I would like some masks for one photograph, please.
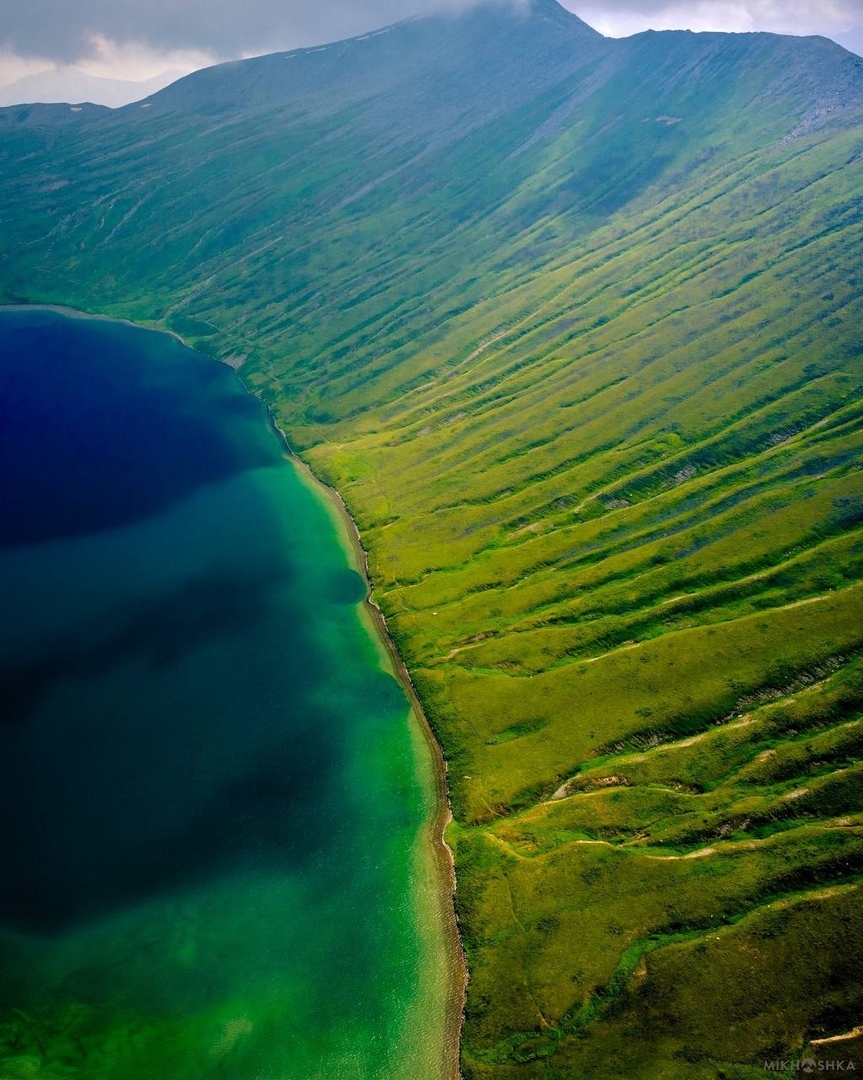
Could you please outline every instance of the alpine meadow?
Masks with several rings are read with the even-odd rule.
[[[863,482],[863,60],[824,38],[654,31],[608,40],[552,0],[519,6],[487,3],[460,15],[416,19],[348,41],[206,68],[128,107],[32,105],[0,109],[0,298],[6,304],[58,304],[172,331],[200,351],[234,367],[314,474],[342,496],[361,536],[374,595],[447,762],[458,920],[469,976],[460,1044],[464,1080],[764,1080],[766,1063],[863,1066]]]

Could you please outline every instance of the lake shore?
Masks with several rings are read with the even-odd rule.
[[[293,450],[266,403],[262,401],[272,428],[295,472],[317,496],[328,510],[350,565],[364,580],[366,593],[361,605],[361,612],[372,639],[378,646],[382,667],[397,679],[407,696],[411,709],[413,730],[421,746],[418,750],[418,772],[427,770],[426,781],[431,781],[431,801],[433,809],[419,838],[418,877],[416,888],[418,923],[421,927],[424,912],[441,929],[446,959],[442,997],[444,1009],[441,1026],[440,1080],[460,1080],[460,1045],[468,976],[466,960],[454,908],[455,872],[452,853],[445,840],[445,830],[452,818],[449,800],[446,762],[406,667],[390,634],[383,613],[374,601],[369,577],[367,556],[357,527],[341,495],[317,477],[309,466]],[[112,316],[88,312],[58,304],[17,303],[0,306],[0,311],[52,311],[71,318],[113,322],[168,335],[208,360],[213,359],[188,344],[177,332]],[[246,393],[260,401],[260,397],[250,390],[237,372],[238,381]]]
[[[268,405],[264,402],[270,424],[283,445],[287,456],[299,475],[324,501],[328,507],[349,561],[365,582],[366,594],[362,602],[362,611],[381,650],[383,665],[396,677],[409,699],[413,719],[428,755],[434,787],[434,811],[429,821],[424,842],[431,856],[431,868],[436,881],[435,895],[438,917],[443,928],[448,956],[446,1003],[444,1022],[444,1076],[449,1080],[460,1080],[460,1045],[468,978],[467,964],[454,908],[456,881],[453,853],[446,842],[445,831],[452,818],[447,781],[447,766],[439,743],[430,724],[406,666],[391,636],[383,613],[374,600],[369,573],[367,553],[363,547],[359,530],[339,492],[316,476],[311,467],[294,452],[285,433],[279,426]],[[259,397],[246,386],[238,372],[238,380],[252,396]]]

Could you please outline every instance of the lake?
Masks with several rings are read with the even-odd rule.
[[[164,334],[112,321],[35,308],[0,310],[0,580],[0,816],[0,1073],[9,1077],[84,1077],[88,1080],[303,1078],[435,1078],[450,1075],[451,944],[429,832],[436,808],[433,755],[364,609],[365,586],[331,505],[287,455],[261,404],[245,392],[234,373]]]

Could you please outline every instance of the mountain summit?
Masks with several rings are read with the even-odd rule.
[[[464,12],[413,19],[334,43],[219,65],[190,75],[152,97],[153,105],[175,108],[270,107],[282,100],[320,96],[328,103],[366,99],[393,90],[425,107],[439,95],[481,105],[484,94],[493,108],[504,85],[507,100],[514,102],[577,66],[592,49],[604,42],[602,36],[553,0],[530,0],[530,4],[504,2],[487,2]]]
[[[561,26],[571,30],[575,24],[582,32],[592,35],[603,36],[555,0],[527,0],[527,6],[530,16],[550,20]],[[516,0],[516,10],[520,10]]]

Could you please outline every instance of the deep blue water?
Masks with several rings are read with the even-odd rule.
[[[184,366],[180,387],[164,353],[184,354],[179,344],[134,331],[121,323],[67,318],[47,310],[39,314],[4,314],[3,363],[0,367],[0,490],[0,544],[4,547],[90,533],[144,519],[185,498],[196,489],[251,469],[276,463],[279,457],[271,439],[249,438],[260,408],[249,396],[238,394],[229,376],[213,363]]]
[[[421,942],[414,910],[415,839],[429,805],[419,779],[403,691],[386,671],[357,610],[364,584],[349,566],[328,514],[289,465],[260,405],[243,392],[232,372],[191,352],[172,338],[122,324],[33,309],[0,311],[0,594],[0,821],[0,1062],[30,1058],[66,1077],[396,1076],[408,1018],[420,999]]]

